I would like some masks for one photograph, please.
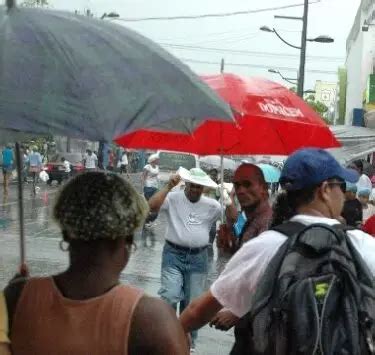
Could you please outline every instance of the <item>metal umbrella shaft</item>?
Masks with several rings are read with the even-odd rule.
[[[26,263],[25,242],[24,214],[24,208],[23,185],[22,173],[23,167],[23,159],[19,141],[15,143],[16,156],[16,160],[17,176],[18,184],[17,183],[18,190],[18,199],[19,217],[20,239],[20,272],[22,276],[27,276],[28,272]]]

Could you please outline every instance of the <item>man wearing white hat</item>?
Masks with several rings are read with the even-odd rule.
[[[208,269],[208,260],[207,249],[209,242],[209,232],[213,223],[220,218],[221,206],[216,200],[203,196],[204,187],[216,188],[217,184],[203,171],[198,168],[194,168],[189,171],[180,167],[178,174],[171,177],[167,186],[154,195],[148,202],[152,213],[162,211],[166,213],[168,222],[166,234],[166,241],[163,252],[161,276],[161,288],[158,295],[177,310],[177,305],[181,302],[180,309],[186,307],[190,301],[204,292]],[[179,183],[181,179],[185,181],[185,190],[170,192]],[[197,336],[196,332],[192,334],[193,346]]]

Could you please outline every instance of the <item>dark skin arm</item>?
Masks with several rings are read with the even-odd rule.
[[[237,316],[236,316],[231,312],[227,310],[223,310],[223,311],[218,312],[215,316],[210,322],[210,326],[215,328],[219,330],[226,331],[230,329],[234,326],[235,326],[239,319]]]
[[[136,308],[131,326],[129,338],[129,355],[185,355],[189,354],[189,348],[187,339],[173,309],[164,302],[158,299],[149,297],[143,297]]]
[[[189,333],[194,330],[197,330],[210,322],[212,319],[223,307],[213,296],[210,291],[208,291],[202,295],[202,296],[190,303],[187,309],[182,313],[180,317],[180,321],[186,333]]]

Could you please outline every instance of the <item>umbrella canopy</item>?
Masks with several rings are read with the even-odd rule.
[[[232,108],[236,113],[236,123],[208,121],[196,129],[192,135],[167,133],[158,131],[144,130],[125,135],[115,141],[126,147],[160,149],[191,152],[201,155],[219,155],[223,154],[232,155],[259,154],[287,155],[302,147],[316,147],[327,148],[340,147],[339,143],[321,118],[306,103],[290,90],[276,83],[264,79],[254,78],[244,78],[231,74],[224,74],[215,76],[203,76],[203,80],[223,98]]]
[[[271,165],[267,164],[256,164],[262,171],[264,175],[266,183],[276,183],[279,181],[281,173],[281,171],[275,167]]]
[[[187,67],[159,46],[135,32],[114,23],[68,13],[35,8],[21,8],[13,7],[9,10],[0,5],[0,128],[39,134],[55,134],[97,141],[111,141],[120,134],[145,127],[189,133],[210,116],[232,121],[231,109]]]

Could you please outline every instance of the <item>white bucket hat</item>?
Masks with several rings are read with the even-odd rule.
[[[148,163],[151,163],[155,161],[160,159],[159,155],[156,153],[151,155],[150,155],[148,159]]]
[[[217,188],[218,186],[202,169],[198,168],[192,168],[190,171],[182,167],[180,167],[177,172],[177,173],[181,178],[183,180],[186,182],[198,185],[205,186],[203,187]]]

